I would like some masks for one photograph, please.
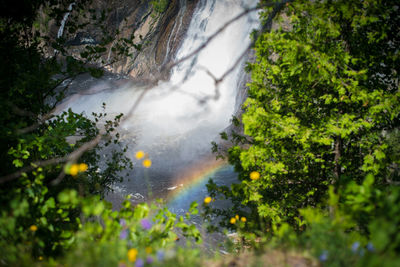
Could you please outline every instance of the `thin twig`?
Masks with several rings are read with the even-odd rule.
[[[219,83],[223,81],[227,75],[229,75],[239,64],[246,56],[254,46],[256,41],[261,34],[270,31],[272,27],[272,24],[273,20],[277,15],[285,6],[287,4],[291,2],[293,2],[293,0],[283,0],[282,2],[274,3],[274,8],[270,14],[269,15],[263,26],[256,36],[255,36],[253,40],[248,46],[245,51],[241,54],[232,66],[218,79],[216,83]],[[262,7],[271,6],[271,2],[270,5],[265,5]]]
[[[24,167],[18,171],[0,178],[0,184],[13,180],[22,176],[24,172],[25,173],[32,171],[37,168],[61,163],[69,161],[69,162],[73,162],[77,160],[82,154],[91,149],[95,147],[100,141],[102,137],[102,134],[98,134],[94,139],[84,144],[76,150],[69,154],[63,157],[50,159],[49,160],[39,161],[34,162],[29,166]]]
[[[257,37],[265,31],[270,31],[272,26],[272,21],[279,12],[286,6],[284,5],[294,0],[283,0],[282,2],[265,4],[255,7],[247,9],[226,23],[218,30],[213,34],[200,46],[191,53],[180,59],[165,66],[166,70],[169,71],[175,66],[187,60],[202,51],[210,42],[230,25],[237,20],[249,13],[265,7],[269,7],[274,6],[274,8],[257,36]],[[32,171],[37,168],[66,162],[76,161],[82,154],[98,145],[102,138],[103,134],[100,133],[92,140],[84,144],[76,150],[68,155],[63,157],[40,161],[35,162],[30,165],[23,168],[18,171],[0,178],[0,184],[13,180],[20,177],[25,173]],[[218,79],[208,70],[206,68],[206,73],[214,79],[216,88],[216,95],[218,95],[218,84],[224,80],[226,76],[230,74],[233,71],[254,45],[257,38],[256,37],[230,68]],[[158,74],[155,78],[151,80],[147,86],[145,87],[128,112],[126,116],[121,119],[121,123],[130,118],[147,92],[157,84],[162,79],[162,75]],[[63,179],[65,175],[59,175],[57,179],[53,180],[52,184],[58,184]],[[49,113],[43,116],[41,120],[42,122],[54,115]],[[33,126],[25,128],[33,128]]]
[[[229,26],[236,21],[249,13],[257,10],[261,8],[260,6],[256,6],[256,7],[246,9],[241,13],[236,16],[227,22],[220,28],[210,36],[196,49],[192,52],[178,60],[171,63],[169,63],[165,66],[166,70],[170,70],[171,69],[175,66],[187,60],[200,52],[216,37],[221,33]]]

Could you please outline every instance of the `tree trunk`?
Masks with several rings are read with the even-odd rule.
[[[341,170],[340,161],[342,149],[342,140],[340,136],[337,136],[335,141],[335,145],[334,152],[335,156],[334,163],[335,161],[334,172],[334,179],[332,180],[332,184],[335,185],[339,180],[341,174]]]

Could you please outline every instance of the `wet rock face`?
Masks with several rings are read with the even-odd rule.
[[[130,49],[131,57],[127,57],[107,66],[106,69],[114,73],[126,75],[133,79],[140,80],[146,80],[153,77],[155,73],[161,72],[161,66],[171,60],[177,51],[181,42],[184,37],[194,10],[198,0],[170,0],[166,9],[163,13],[158,13],[154,11],[149,0],[94,0],[90,8],[100,14],[102,10],[108,10],[105,21],[102,24],[108,32],[118,33],[118,38],[129,38],[134,34],[134,43],[141,46],[140,51],[134,48]],[[63,37],[67,39],[67,44],[69,52],[77,58],[87,45],[94,45],[99,43],[103,34],[99,28],[89,24],[88,26],[72,35],[66,32]],[[105,65],[113,61],[113,53],[112,48],[116,44],[112,43],[107,46],[107,50],[97,63]],[[57,26],[53,25],[52,32],[55,32]]]

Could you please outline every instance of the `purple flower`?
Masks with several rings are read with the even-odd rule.
[[[370,242],[369,242],[366,247],[368,251],[373,252],[375,251],[374,245]]]
[[[357,252],[358,248],[360,247],[360,243],[357,241],[353,243],[351,249],[353,252],[353,253]]]
[[[148,256],[146,260],[146,261],[148,264],[152,264],[154,261],[152,257]]]
[[[144,261],[141,259],[137,259],[135,266],[136,267],[143,267],[144,265]]]
[[[120,225],[123,227],[127,226],[126,225],[126,220],[124,219],[120,219]]]
[[[324,252],[323,250],[320,256],[319,255],[319,260],[323,262],[327,260],[328,258],[328,251],[324,250]]]
[[[157,251],[157,257],[158,261],[162,261],[164,258],[164,252],[160,250],[161,251]]]
[[[146,219],[142,219],[140,222],[143,229],[148,230],[152,227],[152,225],[150,221]]]
[[[127,239],[129,231],[128,233],[128,229],[125,229],[121,231],[120,234],[120,239],[124,240]]]

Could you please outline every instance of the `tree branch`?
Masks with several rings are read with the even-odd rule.
[[[220,78],[216,78],[209,70],[205,70],[208,75],[214,79],[216,88],[216,96],[219,96],[218,86],[239,64],[245,57],[254,45],[257,38],[263,33],[271,30],[273,20],[280,11],[284,8],[286,4],[291,2],[294,0],[284,0],[282,1],[262,4],[252,8],[247,9],[227,22],[213,34],[200,46],[192,52],[180,59],[162,67],[163,70],[169,71],[175,66],[189,59],[199,53],[217,36],[233,23],[247,14],[266,7],[274,7],[258,34],[246,49],[235,62]],[[76,150],[68,155],[63,157],[40,161],[35,162],[30,165],[23,168],[18,171],[0,178],[0,184],[19,178],[24,173],[32,171],[37,168],[65,162],[76,161],[82,154],[98,145],[102,138],[103,134],[98,134],[94,139],[84,144]],[[121,119],[121,123],[130,118],[147,92],[161,81],[162,77],[161,73],[154,78],[150,80],[147,86],[143,90],[126,115]],[[20,133],[24,133],[36,128],[41,124],[35,125],[22,129]],[[45,115],[44,115],[40,121],[43,122],[54,116],[50,113]],[[60,175],[57,179],[53,180],[52,184],[58,184],[64,177],[64,175]]]

